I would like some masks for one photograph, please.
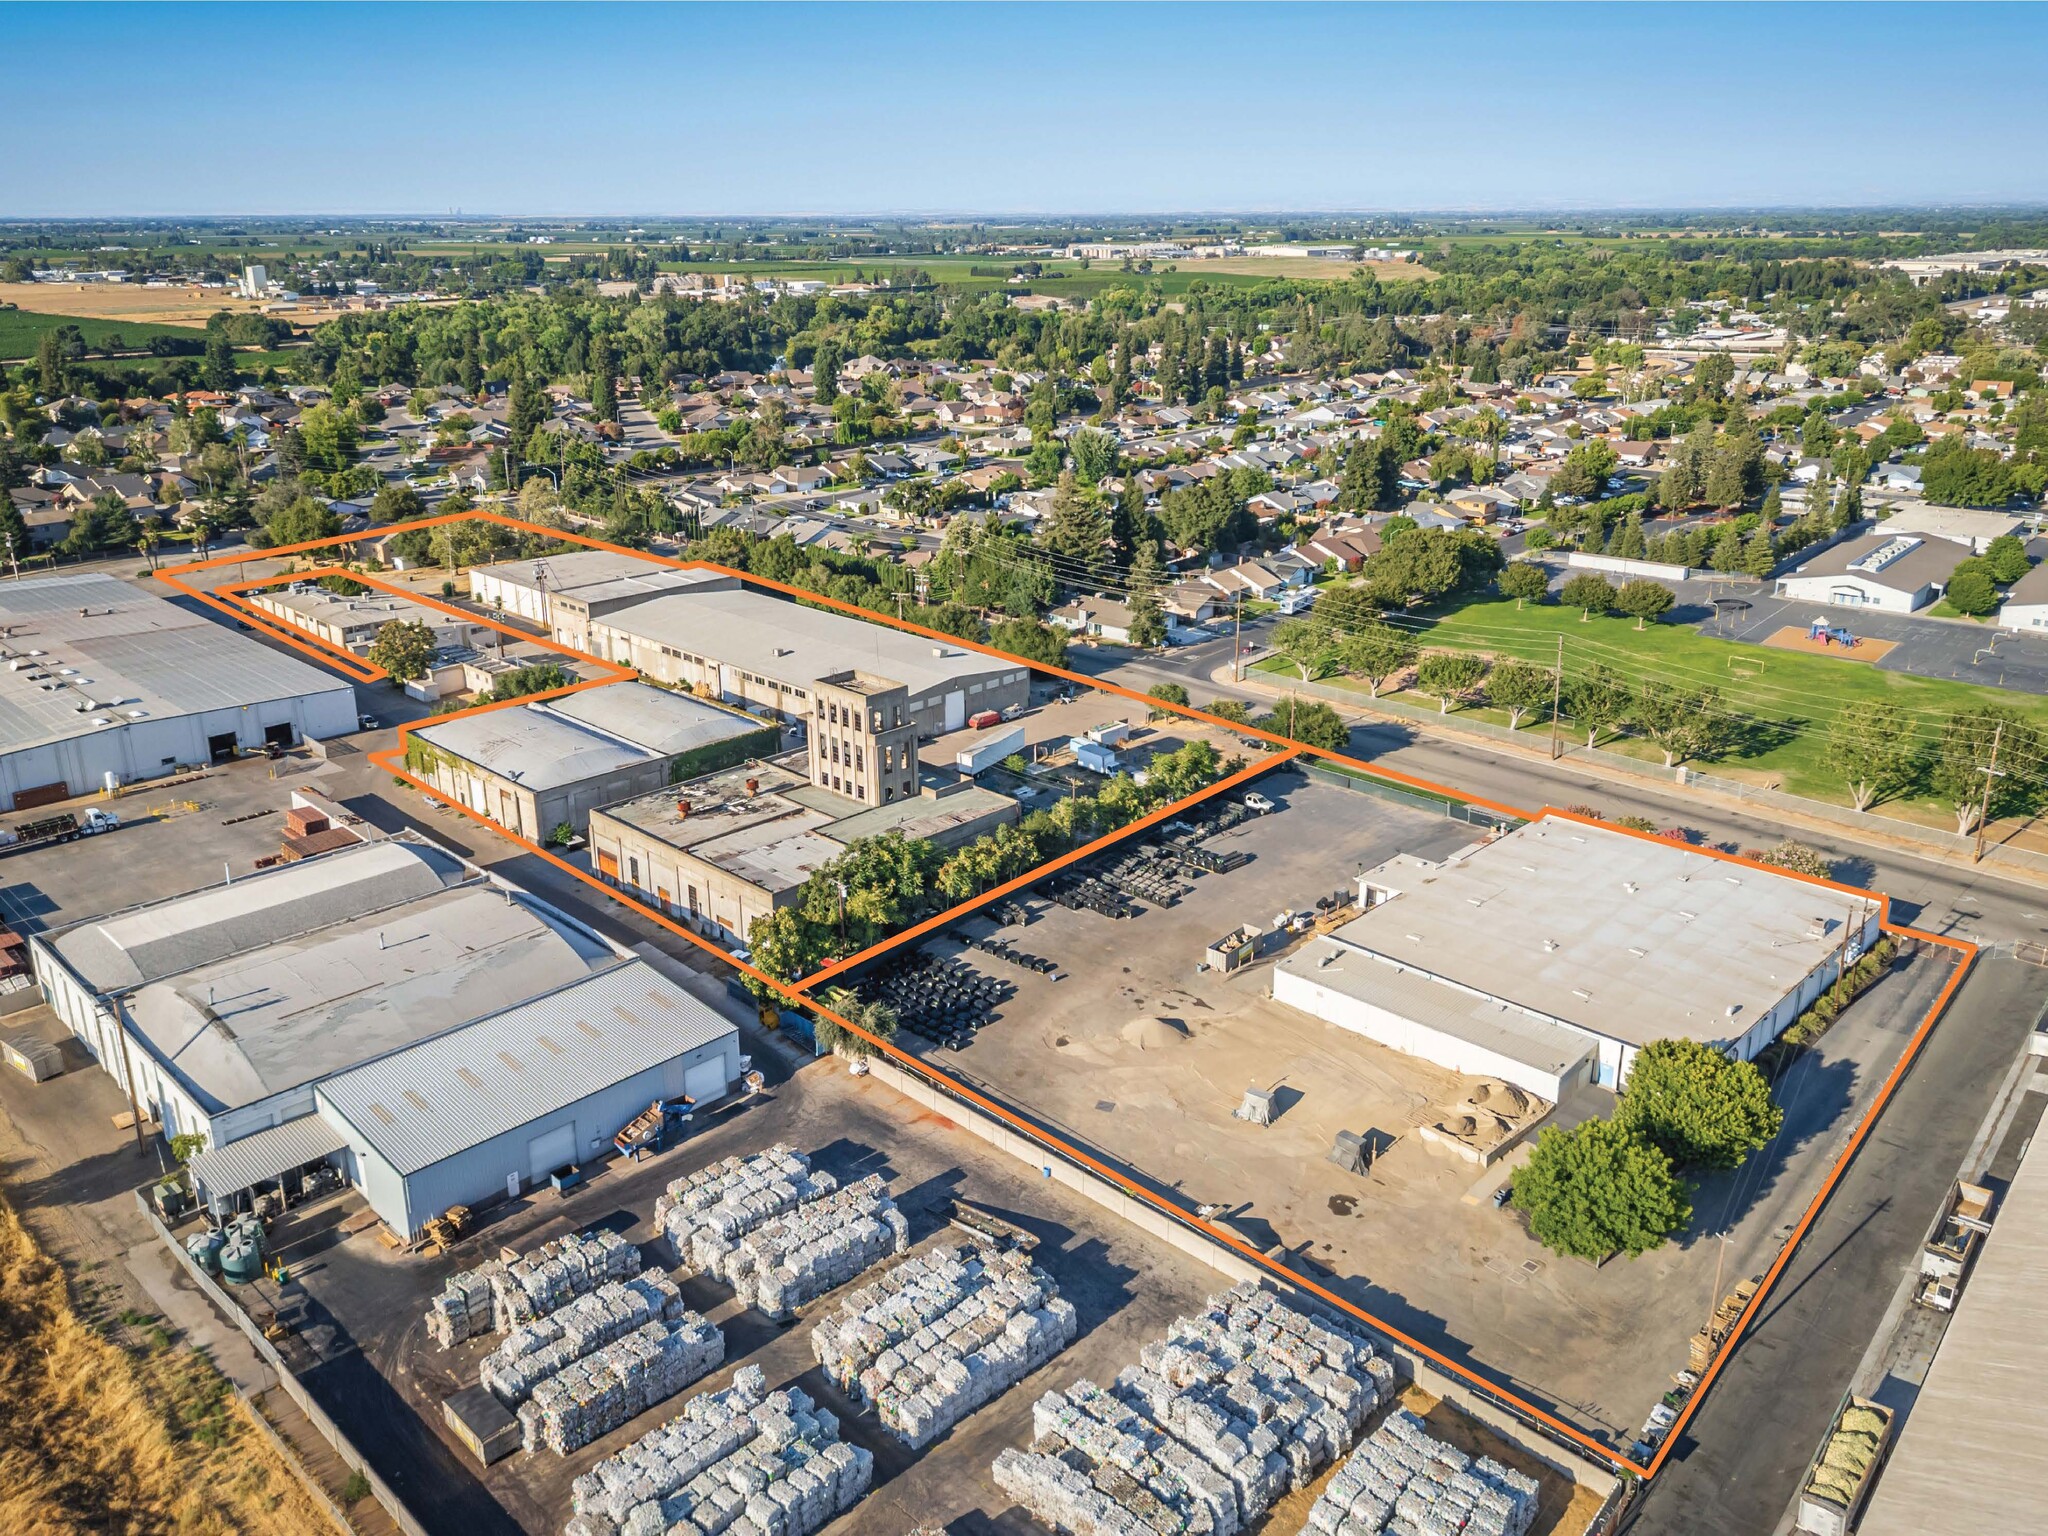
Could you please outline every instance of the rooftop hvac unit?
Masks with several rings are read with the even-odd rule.
[[[1358,1133],[1339,1131],[1327,1159],[1343,1171],[1364,1177],[1370,1170],[1370,1149],[1365,1137]]]

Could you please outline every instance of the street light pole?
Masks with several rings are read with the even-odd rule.
[[[1560,717],[1563,650],[1563,634],[1557,635],[1557,658],[1554,672],[1550,754],[1552,761],[1557,760],[1560,755]]]

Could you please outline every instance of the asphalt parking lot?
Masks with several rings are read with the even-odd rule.
[[[1269,925],[1282,907],[1302,908],[1398,850],[1437,858],[1475,841],[1474,827],[1335,787],[1289,770],[1259,782],[1280,807],[1208,846],[1251,853],[1243,868],[1202,878],[1178,904],[1122,921],[1035,901],[1033,921],[1001,930],[1019,949],[1057,962],[1058,981],[971,951],[962,957],[1018,990],[965,1050],[940,1052],[939,1062],[1187,1203],[1226,1206],[1231,1223],[1261,1248],[1283,1247],[1378,1318],[1623,1448],[1686,1359],[1686,1340],[1710,1312],[1718,1271],[1722,1290],[1766,1267],[1948,973],[1942,951],[1901,963],[1775,1085],[1787,1128],[1740,1173],[1707,1181],[1694,1190],[1694,1227],[1660,1251],[1594,1268],[1542,1250],[1513,1210],[1495,1210],[1488,1197],[1504,1176],[1431,1149],[1412,1131],[1462,1092],[1463,1079],[1271,1001],[1271,953],[1229,977],[1196,970],[1204,945],[1243,920]],[[1336,1131],[1370,1129],[1394,1140],[1363,1180],[1326,1161]],[[1276,1120],[1264,1128],[1233,1118],[1246,1086],[1275,1088]],[[1553,1124],[1611,1112],[1612,1096],[1591,1087],[1566,1098]],[[931,948],[957,952],[959,935],[989,932],[993,920],[976,917]],[[1169,1033],[1138,1027],[1146,1018],[1166,1019]]]
[[[774,1387],[795,1384],[842,1416],[843,1435],[876,1453],[875,1491],[829,1529],[836,1536],[900,1536],[909,1529],[959,1522],[956,1531],[1034,1531],[987,1476],[996,1453],[1030,1438],[1031,1405],[1045,1389],[1082,1377],[1108,1381],[1176,1317],[1230,1282],[1205,1265],[1123,1223],[871,1079],[853,1079],[836,1062],[817,1061],[774,1083],[764,1096],[717,1118],[681,1147],[641,1165],[608,1164],[588,1187],[563,1198],[544,1193],[504,1209],[452,1254],[426,1260],[393,1255],[369,1234],[342,1231],[359,1204],[351,1194],[309,1207],[279,1228],[282,1254],[311,1299],[312,1322],[292,1342],[292,1360],[322,1403],[432,1530],[555,1536],[568,1516],[572,1478],[679,1411],[691,1394],[724,1387],[741,1364],[760,1364]],[[671,1180],[721,1157],[758,1150],[786,1140],[841,1177],[882,1173],[910,1223],[914,1245],[940,1241],[951,1200],[964,1196],[1036,1234],[1039,1258],[1080,1313],[1081,1335],[1061,1356],[919,1454],[907,1451],[843,1398],[814,1364],[806,1321],[783,1326],[735,1305],[726,1286],[696,1279],[685,1284],[686,1298],[727,1333],[727,1361],[720,1371],[570,1457],[517,1452],[486,1470],[458,1445],[441,1422],[440,1400],[473,1381],[491,1339],[439,1352],[427,1337],[422,1315],[445,1276],[511,1246],[524,1250],[567,1230],[602,1224],[639,1243],[650,1242],[652,1201]],[[803,1309],[807,1320],[836,1303],[837,1293]]]

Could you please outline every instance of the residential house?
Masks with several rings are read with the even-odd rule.
[[[1128,644],[1133,616],[1128,604],[1105,596],[1078,599],[1046,614],[1047,621],[1076,634]]]

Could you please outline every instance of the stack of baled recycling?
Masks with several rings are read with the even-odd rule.
[[[872,1175],[769,1221],[740,1240],[724,1257],[717,1274],[745,1301],[775,1319],[787,1318],[801,1304],[857,1277],[879,1261],[908,1247],[908,1225],[890,1198],[880,1175]]]
[[[493,1280],[505,1274],[506,1266],[501,1260],[491,1260],[482,1265],[450,1276],[444,1283],[443,1290],[431,1299],[426,1317],[429,1333],[440,1348],[447,1349],[470,1338],[498,1330]]]
[[[1405,1409],[1396,1409],[1337,1473],[1308,1516],[1308,1536],[1506,1536],[1524,1536],[1536,1514],[1539,1489],[1535,1480],[1483,1456],[1476,1460],[1429,1435],[1421,1420]]]
[[[654,1224],[670,1243],[679,1263],[692,1273],[717,1273],[736,1242],[773,1218],[837,1190],[838,1183],[829,1173],[811,1173],[808,1158],[786,1145],[780,1144],[746,1158],[729,1157],[674,1182],[654,1204]]]
[[[1392,1366],[1363,1335],[1297,1311],[1275,1294],[1246,1283],[1210,1300],[1203,1313],[1176,1321],[1167,1339],[1144,1347],[1140,1366],[1124,1370],[1107,1392],[1087,1382],[1042,1397],[1035,1409],[1032,1452],[1005,1451],[994,1466],[996,1483],[1042,1519],[1080,1536],[1153,1530],[1235,1536],[1348,1447],[1394,1378]]]
[[[919,1449],[1049,1360],[1074,1339],[1078,1323],[1072,1305],[1058,1297],[1055,1282],[1020,1252],[1002,1253],[963,1245],[912,1258],[854,1293],[812,1332],[813,1352],[843,1390],[875,1405],[884,1428]]]
[[[564,1536],[756,1536],[809,1536],[851,1507],[868,1491],[874,1470],[870,1453],[839,1440],[837,1418],[796,1388],[769,1394],[759,1366],[738,1370],[729,1389],[692,1398],[682,1414],[596,1466],[572,1484],[573,1516]]]
[[[531,1453],[544,1444],[559,1454],[568,1453],[611,1431],[705,1376],[724,1362],[723,1333],[698,1314],[686,1312],[673,1322],[647,1324],[533,1385],[531,1397],[518,1410],[524,1448]]]
[[[509,1408],[517,1408],[541,1381],[648,1322],[666,1322],[680,1318],[685,1310],[680,1290],[670,1277],[655,1269],[625,1281],[610,1281],[547,1316],[515,1327],[481,1366],[481,1382]]]
[[[627,1279],[639,1273],[641,1260],[638,1248],[609,1230],[586,1235],[569,1233],[514,1261],[493,1260],[450,1277],[430,1304],[427,1319],[430,1334],[443,1349],[470,1338],[494,1331],[507,1331],[550,1313],[576,1297],[590,1293],[606,1281]]]

